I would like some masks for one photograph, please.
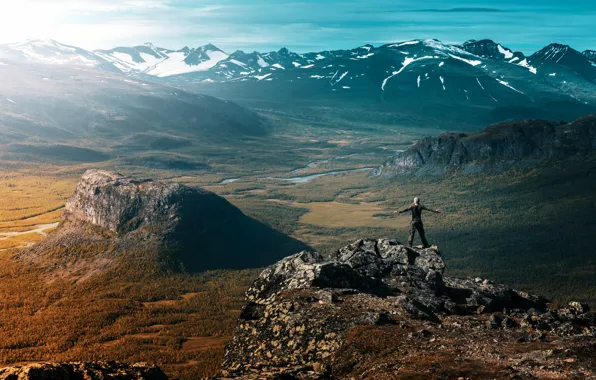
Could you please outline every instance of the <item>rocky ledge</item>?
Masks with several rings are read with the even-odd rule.
[[[466,173],[473,173],[485,171],[499,171],[512,167],[522,167],[537,165],[541,160],[562,158],[581,152],[591,152],[596,150],[596,115],[589,115],[570,123],[530,120],[506,123],[490,126],[480,132],[468,134],[448,133],[422,139],[405,151],[399,153],[390,159],[374,173],[383,176],[391,176],[401,173],[435,174],[440,175],[451,169],[456,169]]]
[[[265,270],[246,292],[247,304],[243,310],[234,335],[227,348],[219,378],[255,379],[259,378],[302,379],[367,378],[384,379],[407,378],[443,379],[450,378],[596,378],[596,317],[585,304],[575,302],[557,309],[544,298],[478,278],[457,279],[443,276],[445,265],[438,248],[411,249],[396,241],[361,239],[328,257],[305,251],[286,258]]]
[[[19,366],[0,368],[0,380],[85,380],[89,379],[98,380],[118,379],[119,380],[167,380],[167,376],[156,366],[143,363],[129,365],[115,362],[100,362],[92,363],[74,362],[72,363],[44,363],[30,364]]]

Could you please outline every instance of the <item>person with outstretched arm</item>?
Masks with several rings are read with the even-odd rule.
[[[422,220],[422,211],[424,210],[439,214],[442,212],[439,210],[432,210],[420,204],[420,199],[416,196],[412,205],[404,210],[398,211],[394,211],[394,215],[396,213],[403,214],[401,213],[411,212],[411,216],[412,218],[410,226],[408,242],[408,246],[412,247],[416,231],[418,231],[424,248],[428,248],[429,246],[428,241],[426,240],[424,228]]]

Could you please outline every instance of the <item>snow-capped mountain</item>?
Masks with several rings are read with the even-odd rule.
[[[23,61],[37,63],[64,65],[73,65],[97,68],[110,71],[118,71],[118,69],[105,60],[89,51],[76,47],[63,44],[53,40],[35,39],[32,39],[17,43],[0,45],[0,57],[15,61]]]
[[[589,112],[596,112],[596,53],[590,50],[581,53],[566,45],[552,44],[529,56],[512,50],[493,40],[471,40],[461,45],[444,44],[436,39],[406,41],[379,46],[365,45],[353,49],[302,53],[293,52],[285,48],[267,53],[236,51],[229,55],[213,45],[175,50],[157,47],[151,44],[90,52],[51,41],[32,40],[25,43],[0,46],[0,53],[29,62],[86,65],[172,85],[260,107],[276,104],[306,104],[342,108],[341,113],[363,108],[378,115],[397,115],[408,120],[416,120],[432,116],[433,120],[456,118],[461,124],[473,121],[479,125],[513,118],[536,117],[556,119],[570,119]]]
[[[567,45],[555,44],[551,44],[535,53],[529,58],[532,61],[538,61],[540,65],[551,68],[553,63],[557,65],[564,66],[574,71],[592,83],[596,83],[596,65],[584,54],[574,49]]]
[[[460,46],[445,44],[436,40],[412,40],[375,47],[367,45],[355,49],[299,54],[284,49],[270,53],[251,53],[235,52],[210,70],[165,78],[170,83],[190,89],[262,107],[277,103],[298,104],[373,110],[377,116],[387,112],[412,119],[431,117],[436,120],[457,118],[458,122],[465,123],[482,121],[482,123],[529,117],[565,119],[596,111],[596,68],[588,63],[588,58],[579,52],[580,59],[554,59],[543,51],[528,57],[490,40],[470,41]],[[569,49],[566,54],[574,54]]]
[[[137,72],[160,77],[164,77],[208,70],[215,66],[217,63],[228,58],[228,55],[213,45],[210,44],[194,49],[186,47],[180,50],[175,51],[157,47],[149,43],[144,45],[132,47],[120,47],[109,50],[98,50],[93,53],[98,56],[112,63],[122,71],[128,73],[133,72]]]
[[[160,62],[168,58],[168,54],[170,50],[158,48],[149,43],[148,44],[132,47],[119,47],[109,50],[98,50],[94,51],[94,54],[110,62],[123,72],[128,72],[135,71],[144,72],[153,67]]]

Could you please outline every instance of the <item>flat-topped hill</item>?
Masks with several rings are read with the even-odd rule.
[[[59,268],[63,275],[87,276],[91,273],[103,272],[114,265],[124,266],[134,270],[156,266],[161,269],[189,271],[193,272],[211,269],[240,268],[251,268],[264,266],[305,247],[305,245],[247,216],[223,198],[203,189],[191,188],[180,184],[162,181],[138,180],[114,173],[104,171],[90,170],[85,173],[67,204],[60,224],[55,232],[42,242],[18,254],[19,258],[51,267],[53,272]]]

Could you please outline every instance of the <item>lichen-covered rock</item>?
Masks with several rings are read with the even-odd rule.
[[[131,364],[131,365],[114,362],[74,362],[70,363],[42,363],[0,368],[0,380],[85,380],[89,379],[98,380],[118,379],[121,380],[167,380],[167,376],[156,366],[144,363]]]
[[[366,334],[354,341],[355,331],[369,331],[373,335],[382,331],[388,340],[421,337],[433,343],[436,339],[448,339],[460,339],[453,351],[467,349],[471,352],[487,350],[496,342],[546,342],[546,337],[565,339],[583,337],[596,346],[596,322],[587,305],[575,302],[562,309],[550,309],[546,299],[519,291],[479,278],[460,279],[443,277],[445,265],[438,249],[412,249],[390,239],[360,239],[327,257],[315,252],[305,251],[285,258],[263,271],[246,293],[248,302],[242,312],[234,335],[227,347],[220,378],[241,378],[246,379],[269,378],[321,379],[326,378],[368,378],[385,370],[370,368],[362,355],[382,346],[379,341],[370,342]],[[387,347],[369,360],[373,362],[388,360],[383,365],[402,368],[401,357],[394,348],[395,356],[387,355]],[[422,355],[444,355],[441,351],[426,352],[423,346],[408,346],[408,350],[420,351]],[[354,362],[352,345],[363,347],[360,361]],[[496,357],[487,354],[477,365],[481,368]],[[447,323],[456,327],[453,331],[443,327]],[[576,347],[572,341],[564,341],[570,347]],[[509,347],[504,344],[499,350],[507,351]],[[360,368],[369,368],[362,373],[355,370]]]

